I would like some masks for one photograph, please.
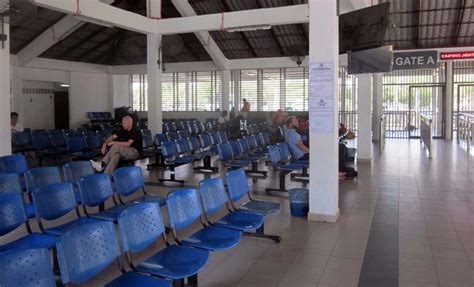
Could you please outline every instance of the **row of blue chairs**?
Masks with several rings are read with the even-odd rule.
[[[278,213],[281,209],[281,204],[253,199],[249,193],[246,175],[241,170],[227,172],[227,192],[222,180],[218,178],[201,181],[199,190],[183,189],[169,193],[166,202],[169,224],[176,245],[171,245],[166,237],[165,228],[160,212],[160,205],[156,202],[141,202],[128,205],[116,213],[113,219],[89,215],[76,220],[75,224],[61,230],[55,229],[43,229],[43,233],[34,233],[27,236],[35,239],[23,244],[15,244],[23,238],[0,248],[0,263],[6,272],[0,273],[0,286],[12,286],[42,282],[42,286],[55,286],[48,250],[54,250],[57,255],[57,262],[63,284],[83,284],[94,277],[118,258],[125,257],[126,263],[133,271],[127,272],[121,265],[122,275],[110,282],[106,286],[184,286],[185,279],[189,286],[197,286],[197,275],[207,262],[209,252],[230,249],[238,244],[242,234],[267,238],[280,242],[280,236],[264,235],[264,216]],[[19,194],[0,194],[0,225],[1,236],[25,223],[25,216],[21,207],[22,202]],[[56,184],[35,192],[34,200],[38,202],[37,213],[55,213],[41,204],[49,197],[51,205],[58,206],[56,213],[64,213],[68,203],[72,206],[74,199],[71,188],[62,190],[67,184]],[[104,197],[102,190],[86,193],[92,186],[83,186],[84,182],[93,182],[96,178],[103,181],[107,175],[97,174],[81,178],[79,182],[80,191],[84,201],[89,200],[101,201]],[[163,249],[139,263],[132,260],[132,255],[143,251],[162,236],[166,245]],[[193,223],[200,220],[202,225],[201,229],[189,236],[181,238],[178,233],[189,228]],[[212,219],[226,207],[228,211],[227,215],[218,219]],[[117,223],[120,235],[118,240],[112,221]],[[247,195],[249,200],[237,207],[236,202],[241,201]],[[104,185],[95,183],[95,189]],[[121,256],[120,247],[125,256]]]
[[[113,119],[111,112],[88,112],[87,114],[88,118],[92,121],[109,121]]]
[[[97,156],[104,138],[111,136],[111,131],[105,131],[98,133],[83,130],[61,131],[54,130],[56,131],[42,131],[34,132],[30,135],[26,133],[16,133],[12,134],[12,141],[13,153],[18,153],[35,152],[35,153],[39,160],[39,164],[42,165],[44,159],[49,158],[56,159],[63,155],[68,154],[74,158],[81,159],[90,159]]]

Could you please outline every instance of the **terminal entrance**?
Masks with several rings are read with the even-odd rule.
[[[409,91],[409,100],[407,122],[406,130],[409,138],[420,138],[420,116],[424,115],[432,119],[432,129],[433,137],[438,138],[444,138],[444,127],[445,123],[444,114],[444,95],[445,85],[425,85],[423,86],[410,86]]]

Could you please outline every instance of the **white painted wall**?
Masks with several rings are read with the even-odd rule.
[[[70,127],[73,128],[79,127],[81,124],[89,122],[86,116],[86,113],[95,111],[99,112],[112,111],[112,99],[110,99],[109,86],[109,75],[105,74],[98,74],[75,72],[70,72],[70,91],[69,95],[70,115]]]
[[[27,81],[23,81],[22,86],[22,93],[19,95],[22,99],[19,101],[23,106],[21,114],[21,122],[24,127],[35,129],[54,129],[55,125],[54,108],[54,86],[52,82]]]
[[[128,75],[111,75],[112,88],[113,108],[115,108],[125,106],[129,106],[130,104],[130,76]]]

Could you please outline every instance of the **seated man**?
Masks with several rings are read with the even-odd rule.
[[[111,174],[115,169],[120,159],[133,160],[138,158],[142,148],[142,136],[140,130],[134,125],[133,120],[129,115],[122,118],[122,127],[118,132],[114,132],[114,134],[103,143],[101,151],[104,156],[101,161],[91,161],[92,165],[96,171],[101,172],[103,169],[105,173]]]
[[[284,133],[284,140],[288,145],[290,149],[292,156],[294,160],[309,160],[309,148],[302,142],[301,135],[296,132],[296,130],[299,126],[299,122],[295,116],[292,116],[287,119],[286,126]]]

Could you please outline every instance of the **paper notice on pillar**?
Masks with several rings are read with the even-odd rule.
[[[334,133],[334,65],[331,61],[327,63],[310,63],[309,84],[310,91],[309,108],[309,117],[310,121],[309,125],[311,133]]]

